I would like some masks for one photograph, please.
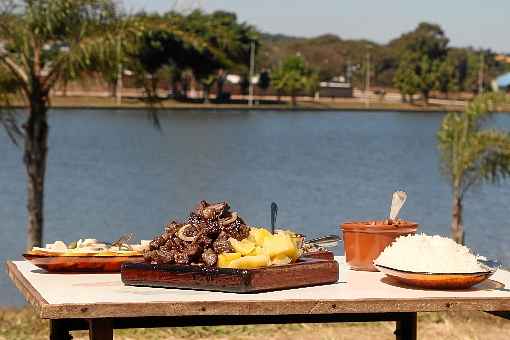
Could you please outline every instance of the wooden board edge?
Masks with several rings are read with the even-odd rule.
[[[32,285],[24,276],[13,261],[6,261],[5,265],[7,273],[11,280],[25,298],[34,308],[37,314],[42,318],[45,310],[49,304]]]
[[[386,313],[421,312],[452,311],[468,310],[477,311],[510,311],[510,298],[467,299],[463,298],[452,299],[442,298],[429,298],[420,300],[412,299],[401,299],[397,300],[383,299],[349,300],[295,300],[273,301],[258,301],[254,300],[240,301],[171,302],[127,303],[70,304],[52,304],[43,309],[41,317],[51,319],[68,318],[137,317],[176,316],[221,315],[276,315],[319,314],[363,314]]]

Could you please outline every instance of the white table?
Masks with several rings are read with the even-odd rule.
[[[340,267],[340,279],[336,284],[253,294],[244,294],[127,286],[123,285],[119,274],[51,274],[37,268],[27,261],[7,261],[7,270],[14,283],[33,306],[40,317],[51,321],[51,339],[65,339],[71,329],[89,329],[92,339],[112,338],[113,328],[149,327],[195,325],[309,322],[374,321],[397,321],[397,339],[413,339],[416,335],[416,312],[456,310],[479,310],[495,313],[508,318],[510,307],[510,271],[498,270],[491,279],[469,290],[457,291],[442,291],[417,289],[402,286],[378,272],[350,271],[345,264],[343,257],[337,257]]]

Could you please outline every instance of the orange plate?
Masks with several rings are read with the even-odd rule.
[[[375,264],[375,267],[381,272],[389,276],[406,285],[430,289],[442,289],[447,290],[466,289],[471,287],[486,280],[495,273],[496,269],[494,268],[488,268],[488,270],[483,272],[469,273],[435,273],[417,272],[405,271]]]
[[[84,256],[76,256],[47,254],[41,253],[27,253],[22,255],[33,264],[38,267],[51,272],[120,272],[121,265],[124,263],[134,263],[143,261],[143,256],[139,255],[135,256],[97,256],[99,255],[91,256],[90,255]]]

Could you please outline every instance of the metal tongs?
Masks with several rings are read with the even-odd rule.
[[[305,240],[305,244],[310,246],[314,246],[326,248],[330,248],[335,247],[337,246],[339,241],[341,241],[340,237],[337,235],[325,235],[327,236],[323,236],[313,239],[309,240]]]

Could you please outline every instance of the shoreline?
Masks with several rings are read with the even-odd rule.
[[[122,104],[118,105],[113,98],[107,97],[96,97],[81,96],[77,97],[51,97],[51,109],[85,109],[90,110],[94,109],[115,110],[146,110],[151,109],[159,111],[162,110],[177,110],[188,111],[192,110],[203,111],[225,110],[234,111],[355,111],[360,112],[364,111],[375,112],[390,111],[416,113],[434,113],[457,112],[463,111],[464,106],[454,105],[446,105],[430,104],[426,106],[419,104],[400,103],[392,102],[371,102],[369,106],[366,106],[365,102],[355,98],[332,101],[322,101],[318,102],[306,101],[299,101],[295,107],[288,103],[265,103],[249,106],[245,103],[238,102],[228,103],[213,103],[185,102],[173,100],[164,100],[152,107],[149,106],[144,102],[134,98],[123,98]],[[19,109],[23,109],[28,106],[18,102],[13,105],[12,108]]]

